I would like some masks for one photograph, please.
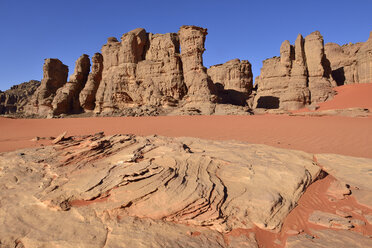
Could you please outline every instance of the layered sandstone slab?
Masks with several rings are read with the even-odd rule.
[[[306,189],[318,176],[320,169],[314,163],[311,155],[303,152],[291,151],[260,145],[251,145],[235,142],[221,142],[205,141],[193,138],[142,137],[129,135],[118,135],[106,137],[101,134],[66,139],[53,146],[1,154],[0,165],[1,189],[1,205],[0,214],[3,224],[0,228],[1,244],[16,242],[22,243],[26,247],[36,247],[49,242],[53,246],[76,247],[99,247],[106,243],[113,245],[123,239],[127,245],[142,242],[149,242],[160,234],[159,247],[173,244],[178,238],[182,239],[182,245],[216,247],[215,241],[223,240],[222,233],[238,228],[251,228],[256,225],[263,229],[278,230],[286,216]],[[136,228],[148,230],[139,235],[129,235],[126,230],[132,234],[137,233]],[[186,237],[196,231],[199,238],[192,240]],[[25,224],[18,226],[16,220],[21,218]],[[252,240],[247,239],[242,243],[256,243]],[[216,242],[225,247],[229,246],[223,242]],[[49,231],[53,235],[45,235]],[[153,226],[147,229],[147,225]]]
[[[180,247],[258,247],[254,231],[257,227],[263,232],[279,231],[286,218],[310,184],[324,176],[316,159],[330,174],[329,161],[334,167],[339,178],[358,176],[360,172],[372,170],[372,160],[332,155],[314,155],[303,152],[237,142],[225,142],[209,141],[192,138],[169,138],[153,136],[145,137],[130,135],[104,136],[101,132],[94,135],[78,137],[65,137],[55,145],[0,154],[0,215],[2,222],[0,229],[0,242],[6,247],[16,243],[25,247],[40,247],[46,245],[50,247],[118,247]],[[314,236],[297,234],[287,242],[288,247],[307,247],[307,239]],[[372,242],[367,238],[346,230],[344,236],[348,241],[367,246]],[[366,174],[361,182],[350,180],[351,187],[359,186],[370,192],[370,186],[364,187],[368,179]],[[322,238],[321,231],[312,231],[319,237],[315,242],[331,242]],[[361,170],[350,171],[349,166],[362,163]],[[313,212],[320,218],[328,218],[332,214]],[[230,231],[243,230],[241,235],[225,235]],[[344,217],[336,217],[347,223],[357,224]],[[339,236],[331,234],[328,238],[336,242]]]
[[[330,98],[334,95],[332,88],[333,84],[330,78],[330,68],[324,53],[324,43],[323,38],[317,30],[304,38],[299,34],[293,47],[288,41],[284,41],[280,48],[280,57],[276,57],[263,61],[263,65],[260,76],[256,79],[258,87],[256,96],[254,100],[254,108],[294,110],[299,109],[311,103],[322,102]]]

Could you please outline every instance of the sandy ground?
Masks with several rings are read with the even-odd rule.
[[[50,143],[50,140],[30,141],[36,137],[55,137],[66,131],[71,135],[80,135],[91,134],[103,131],[106,135],[131,133],[141,135],[159,135],[175,137],[184,136],[218,140],[235,140],[268,145],[284,148],[295,149],[313,153],[334,153],[362,157],[372,158],[372,117],[364,118],[356,118],[336,116],[328,117],[306,117],[282,115],[258,115],[254,116],[169,116],[147,117],[122,117],[88,118],[42,119],[20,119],[0,118],[0,152],[4,152],[27,147],[32,147]],[[372,83],[364,84],[347,85],[335,88],[338,93],[332,100],[319,104],[319,110],[359,107],[372,109]]]
[[[318,104],[319,108],[317,111],[327,110],[332,109],[339,109],[350,108],[354,107],[367,108],[372,111],[372,83],[365,84],[354,84],[341,86],[334,88],[338,94],[334,98],[328,101]],[[303,112],[308,111],[306,108],[293,112]]]
[[[96,133],[102,131],[108,135],[122,133],[131,133],[141,135],[150,135],[154,134],[174,137],[185,136],[219,140],[236,140],[269,145],[284,148],[295,149],[313,153],[334,153],[355,156],[372,158],[372,118],[328,117],[302,117],[271,115],[260,115],[256,116],[171,116],[149,117],[126,117],[92,118],[42,119],[18,119],[0,118],[0,151],[4,152],[26,147],[31,147],[51,142],[43,140],[39,142],[31,141],[34,137],[56,137],[66,130],[69,135],[80,135]]]

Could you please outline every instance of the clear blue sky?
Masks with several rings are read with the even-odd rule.
[[[293,43],[298,33],[306,35],[317,29],[322,33],[326,42],[342,43],[366,41],[372,28],[372,0],[366,0],[278,1],[240,1],[236,0],[222,1],[216,0],[182,1],[140,0],[136,1],[60,0],[0,0],[0,90],[6,90],[12,85],[33,79],[41,80],[43,62],[45,58],[58,58],[69,67],[70,75],[73,71],[75,61],[83,52],[91,56],[96,52],[99,52],[107,37],[114,36],[120,38],[122,34],[140,26],[152,33],[177,32],[181,25],[195,25],[207,28],[209,33],[206,42],[206,51],[204,55],[204,64],[208,67],[215,64],[223,63],[234,58],[247,59],[252,63],[254,76],[258,76],[264,59],[279,55],[280,43],[286,39]]]

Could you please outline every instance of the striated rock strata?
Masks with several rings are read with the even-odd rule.
[[[263,61],[263,65],[260,76],[257,79],[258,88],[254,103],[255,108],[294,110],[301,108],[311,103],[322,102],[332,97],[334,93],[332,89],[333,85],[330,76],[331,69],[324,53],[324,43],[323,38],[318,31],[312,33],[303,39],[302,35],[298,35],[294,47],[287,41],[283,42],[280,48],[280,57],[276,57]]]
[[[237,142],[219,142],[188,138],[142,137],[131,135],[121,135],[107,136],[100,133],[94,135],[79,137],[64,137],[51,146],[0,154],[0,217],[2,221],[0,228],[0,244],[5,247],[17,244],[26,248],[33,247],[139,247],[259,247],[253,231],[258,228],[263,232],[272,233],[280,231],[282,224],[307,188],[324,174],[313,155],[303,152]],[[368,175],[363,176],[361,181],[356,180],[359,172],[371,170],[371,159],[361,159],[327,154],[316,156],[330,173],[334,169],[338,177],[366,190],[365,196],[372,190],[368,181]],[[290,239],[288,245],[298,247],[304,242],[302,234]],[[349,235],[366,245],[372,242],[360,235]],[[352,163],[362,164],[361,170],[350,170]],[[250,235],[226,235],[233,230]],[[320,213],[325,218],[329,218],[330,214]]]

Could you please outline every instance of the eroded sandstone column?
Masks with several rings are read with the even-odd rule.
[[[93,110],[95,106],[95,102],[96,98],[95,98],[97,90],[102,79],[103,63],[103,56],[99,53],[95,53],[93,57],[92,58],[92,64],[91,71],[88,77],[87,82],[85,86],[81,92],[80,91],[79,99],[81,107],[85,110]]]
[[[213,84],[209,79],[207,74],[206,69],[203,65],[203,58],[202,56],[205,50],[204,46],[207,33],[207,29],[199,27],[193,26],[182,26],[178,32],[180,40],[181,51],[181,55],[183,67],[184,78],[188,91],[188,97],[190,100],[197,101],[209,102],[214,100],[213,94],[216,92],[215,88]]]
[[[53,114],[57,115],[62,114],[66,114],[77,113],[80,111],[79,94],[84,87],[88,77],[90,69],[90,60],[88,55],[84,54],[79,57],[75,64],[75,68],[74,72],[70,77],[69,81],[62,87],[58,89],[52,103],[53,109]]]
[[[305,51],[306,61],[308,73],[308,84],[311,95],[311,102],[316,103],[325,101],[330,98],[334,95],[329,77],[329,72],[331,71],[329,61],[327,64],[326,58],[324,54],[324,43],[323,38],[319,32],[320,31],[316,31],[305,37]]]
[[[45,59],[43,67],[43,78],[40,87],[37,89],[29,106],[25,107],[26,113],[29,114],[36,114],[42,116],[46,116],[52,113],[52,101],[56,94],[57,90],[65,84],[67,80],[68,74],[68,67],[61,62],[60,60],[56,59]]]

